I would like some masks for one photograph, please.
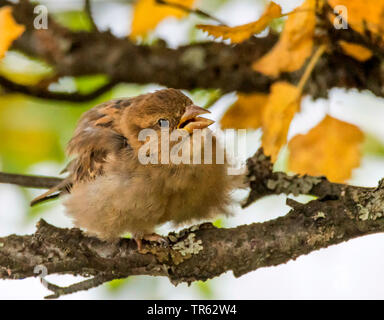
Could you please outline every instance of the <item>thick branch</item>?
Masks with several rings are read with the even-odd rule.
[[[71,32],[51,21],[48,30],[35,30],[32,25],[33,19],[33,6],[25,1],[13,5],[16,20],[26,26],[27,30],[20,39],[16,41],[15,47],[29,54],[43,58],[52,64],[60,76],[75,76],[100,73],[108,75],[113,82],[157,83],[170,87],[189,89],[199,88],[220,88],[223,92],[236,91],[250,92],[254,91],[267,92],[272,82],[276,80],[253,71],[251,66],[253,62],[267,52],[277,40],[277,36],[272,34],[265,38],[254,38],[244,43],[235,46],[212,42],[196,44],[171,49],[160,46],[145,46],[135,45],[127,39],[119,39],[107,32]],[[375,57],[366,62],[362,63],[334,50],[321,58],[311,76],[306,92],[315,97],[326,96],[329,88],[338,87],[367,89],[379,96],[384,96],[384,76],[380,58]],[[289,74],[282,75],[279,80],[286,80],[296,84],[300,78],[302,70]],[[324,31],[333,35],[332,41],[336,41],[337,35],[344,34],[340,31],[335,32],[324,27]],[[9,4],[6,0],[0,0],[0,5]]]
[[[324,178],[291,176],[272,172],[269,160],[260,150],[248,163],[249,177],[254,199],[270,194],[287,193],[311,193],[321,197],[304,205],[288,198],[287,204],[293,208],[286,216],[268,222],[251,224],[228,229],[218,229],[209,224],[191,227],[177,234],[173,233],[168,235],[170,246],[166,247],[146,244],[145,248],[146,254],[138,253],[135,242],[128,239],[121,239],[119,243],[107,243],[87,236],[77,229],[62,229],[52,226],[41,220],[38,224],[36,234],[23,236],[12,235],[0,239],[0,279],[19,279],[34,276],[34,266],[43,265],[49,274],[69,274],[95,277],[93,279],[65,288],[60,288],[50,284],[50,289],[55,292],[55,296],[90,288],[109,280],[137,275],[167,276],[174,284],[210,279],[231,270],[237,277],[261,267],[281,264],[309,252],[371,233],[384,232],[384,187],[382,182],[378,188],[364,188],[331,183]]]

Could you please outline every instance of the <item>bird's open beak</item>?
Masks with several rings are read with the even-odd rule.
[[[186,110],[184,114],[183,114],[177,127],[179,129],[183,129],[187,131],[188,131],[188,133],[192,134],[194,129],[203,129],[214,123],[215,121],[201,117],[198,116],[202,114],[210,113],[211,112],[203,108],[193,105],[190,106],[186,107]]]

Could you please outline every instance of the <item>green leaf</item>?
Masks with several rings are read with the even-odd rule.
[[[120,291],[126,284],[130,281],[129,278],[124,278],[126,279],[116,279],[111,281],[107,283],[107,287],[109,291],[114,292]]]
[[[217,220],[213,222],[213,225],[217,228],[222,228],[223,226],[223,220],[221,219],[217,219]]]
[[[92,25],[88,15],[85,11],[78,11],[72,10],[74,11],[67,11],[55,13],[53,13],[56,22],[74,31],[91,31],[92,29]]]
[[[79,93],[86,94],[98,89],[104,85],[106,85],[109,81],[108,77],[105,75],[101,74],[99,75],[93,75],[83,76],[77,77],[74,79]]]
[[[197,281],[195,284],[200,294],[206,299],[213,299],[214,297],[214,291],[213,291],[209,280],[204,282],[202,281]]]
[[[375,137],[373,135],[365,134],[365,140],[363,146],[363,151],[362,149],[363,154],[373,155],[384,156],[384,144]]]
[[[26,55],[16,51],[9,51],[6,55],[0,62],[0,75],[1,75],[16,83],[27,85],[34,85],[38,83],[45,78],[52,76],[53,72],[52,68],[44,62],[40,60],[26,56]]]

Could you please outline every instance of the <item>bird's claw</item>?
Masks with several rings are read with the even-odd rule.
[[[161,245],[166,247],[169,246],[169,240],[166,238],[160,235],[153,233],[155,234],[144,235],[142,239],[151,242],[155,242]]]
[[[142,240],[150,242],[154,242],[164,247],[168,247],[169,245],[169,240],[166,238],[157,234],[153,233],[154,234],[146,234],[144,235],[140,238],[135,238],[136,244],[137,242],[138,251],[141,253],[146,253],[145,248],[144,250]]]

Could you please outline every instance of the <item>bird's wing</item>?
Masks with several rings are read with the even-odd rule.
[[[61,192],[69,192],[74,183],[91,180],[104,173],[104,166],[107,158],[110,154],[117,153],[124,148],[129,148],[126,138],[122,134],[119,129],[119,120],[124,109],[130,105],[131,99],[117,99],[106,102],[95,107],[84,113],[79,122],[73,136],[68,145],[67,151],[70,156],[74,157],[63,171],[68,173],[68,177],[58,185],[52,188],[40,196],[34,199],[30,204],[33,205],[58,196]]]

